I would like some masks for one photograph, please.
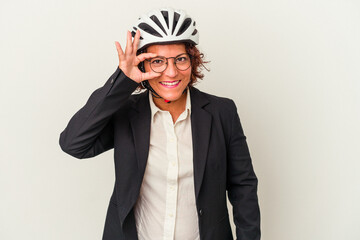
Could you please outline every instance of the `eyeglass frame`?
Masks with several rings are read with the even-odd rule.
[[[169,59],[173,58],[174,60],[174,64],[177,70],[181,71],[185,71],[191,67],[191,62],[192,56],[190,54],[186,53],[182,53],[174,57],[171,57],[157,56],[150,59],[144,59],[148,62],[149,62],[150,67],[153,72],[160,73],[164,72],[167,69],[168,65],[168,59]],[[154,71],[152,67],[151,66],[151,60],[155,58],[162,58],[166,60],[166,66],[164,70],[160,72]],[[178,68],[176,62],[175,63],[176,58],[177,58],[182,55],[185,54],[189,57],[190,61],[190,62],[189,66],[185,69],[182,70]]]

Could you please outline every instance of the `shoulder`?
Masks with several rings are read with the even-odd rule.
[[[197,94],[192,94],[197,97],[193,101],[199,100],[205,103],[202,108],[206,111],[211,115],[213,120],[212,123],[215,129],[223,133],[227,143],[229,143],[232,135],[234,127],[234,123],[237,122],[238,117],[237,108],[234,101],[227,97],[219,96],[204,92],[197,89],[193,91],[197,92]]]
[[[231,99],[227,97],[219,96],[204,92],[196,88],[193,88],[194,92],[197,92],[197,94],[208,101],[208,103],[205,107],[213,112],[215,112],[228,115],[228,114],[233,115],[237,110],[235,102]],[[198,99],[194,99],[195,102]]]

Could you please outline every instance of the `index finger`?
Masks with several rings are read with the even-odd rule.
[[[132,37],[130,31],[127,31],[127,37],[125,51],[125,55],[131,55],[132,53]]]
[[[133,46],[133,50],[136,54],[136,52],[138,49],[138,47],[140,39],[140,32],[141,31],[137,30],[135,35],[134,38]]]
[[[154,53],[143,53],[139,55],[136,58],[134,63],[136,64],[134,65],[138,65],[141,61],[142,62],[146,59],[155,57],[158,55]]]

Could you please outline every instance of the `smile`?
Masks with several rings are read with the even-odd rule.
[[[160,84],[166,87],[176,87],[180,82],[180,80],[176,81],[170,82],[166,81],[168,82],[160,82]]]

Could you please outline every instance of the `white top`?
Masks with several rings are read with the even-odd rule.
[[[145,172],[138,200],[135,207],[135,217],[138,236],[139,240],[199,240],[198,218],[196,209],[193,170],[193,157],[191,123],[190,117],[191,111],[190,93],[187,89],[186,107],[185,110],[178,118],[174,124],[170,112],[161,110],[154,104],[151,93],[149,93],[149,98],[151,110],[151,127],[149,153]]]

